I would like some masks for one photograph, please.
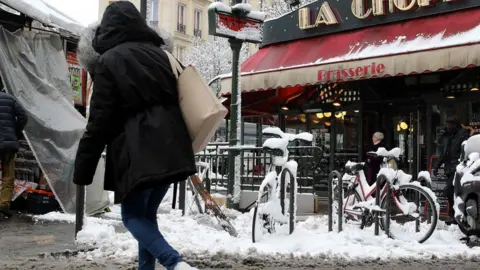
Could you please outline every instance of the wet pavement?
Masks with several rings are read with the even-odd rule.
[[[77,250],[83,248],[74,244],[74,224],[69,223],[51,222],[44,222],[34,223],[31,216],[19,216],[15,215],[9,220],[0,220],[0,260],[2,261],[16,258],[20,255],[24,257],[36,256],[40,254],[62,252],[68,250]]]

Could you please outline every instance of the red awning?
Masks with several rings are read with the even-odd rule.
[[[278,44],[262,48],[243,63],[241,68],[242,72],[241,87],[242,91],[255,91],[330,82],[343,81],[441,71],[453,69],[471,67],[480,65],[480,8],[476,8],[438,16],[417,19],[395,24],[385,25],[313,38]],[[222,95],[229,95],[231,87],[231,75],[221,77]]]

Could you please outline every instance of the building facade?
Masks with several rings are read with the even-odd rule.
[[[207,9],[212,0],[148,0],[147,5],[147,20],[150,25],[160,27],[173,34],[174,40],[174,54],[179,60],[183,60],[183,54],[192,43],[192,40],[195,36],[204,39],[208,39],[208,32]],[[99,0],[99,19],[101,19],[103,13],[109,4],[119,0]],[[129,0],[139,9],[140,9],[140,0]]]

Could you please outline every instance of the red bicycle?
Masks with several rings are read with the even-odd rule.
[[[383,230],[386,221],[387,197],[387,185],[390,185],[391,194],[390,199],[390,225],[389,236],[393,238],[408,241],[414,240],[421,243],[427,240],[434,232],[439,216],[439,207],[435,194],[427,187],[423,185],[429,181],[425,172],[420,173],[417,181],[412,181],[412,176],[405,173],[397,168],[397,163],[400,153],[399,147],[389,151],[381,147],[377,152],[369,152],[371,156],[383,159],[380,175],[384,175],[376,180],[382,179],[380,195],[380,204],[376,205],[374,196],[377,187],[376,183],[369,185],[366,180],[364,171],[365,163],[346,162],[345,173],[342,178],[343,182],[343,188],[338,187],[338,179],[333,179],[333,209],[334,213],[339,211],[338,199],[340,195],[346,189],[346,194],[341,209],[346,222],[359,225],[361,229],[373,225],[374,214],[380,214],[380,225]]]

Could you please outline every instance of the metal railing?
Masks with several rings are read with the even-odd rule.
[[[202,35],[202,30],[198,29],[194,29],[194,33],[193,31],[195,37],[200,37],[201,39]]]
[[[185,34],[186,32],[186,25],[178,23],[177,24],[177,32],[179,32]]]
[[[227,191],[228,177],[228,167],[229,151],[240,151],[241,161],[241,186],[242,190],[246,190],[257,191],[269,168],[272,163],[272,156],[262,150],[262,147],[248,146],[243,146],[240,148],[229,149],[228,143],[212,143],[208,145],[206,150],[200,153],[195,156],[196,162],[205,162],[211,165],[207,177],[210,181],[211,185],[211,191],[216,192]],[[298,193],[314,193],[318,191],[323,187],[327,188],[327,182],[320,172],[320,168],[318,164],[323,157],[323,153],[321,148],[312,146],[300,146],[298,147],[287,147],[290,153],[289,158],[295,160],[298,164],[297,176],[298,188]]]

